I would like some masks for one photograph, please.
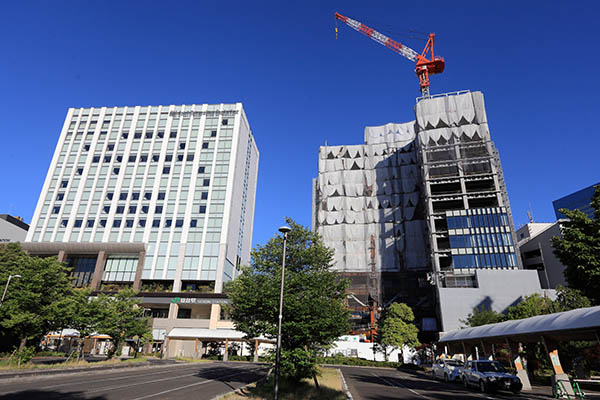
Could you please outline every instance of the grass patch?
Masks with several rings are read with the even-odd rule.
[[[293,383],[285,381],[280,381],[279,396],[280,400],[294,400],[298,399],[317,400],[345,400],[346,396],[342,389],[341,376],[339,370],[332,368],[320,368],[318,380],[320,387],[317,389],[312,379],[306,379],[299,383]],[[273,399],[273,389],[274,391],[273,374],[269,379],[252,385],[238,393],[224,397],[228,400],[269,400]]]
[[[331,357],[324,357],[317,359],[320,364],[346,365],[351,366],[359,366],[382,367],[396,368],[406,370],[422,370],[425,368],[412,364],[405,364],[397,362],[376,361],[363,359],[359,358],[340,356],[335,356]]]
[[[127,359],[122,360],[117,358],[110,360],[94,362],[89,362],[85,360],[70,360],[70,361],[58,364],[35,364],[31,362],[21,364],[21,368],[17,368],[17,363],[13,359],[9,364],[8,360],[0,360],[0,371],[21,370],[37,370],[60,369],[66,369],[86,367],[107,366],[111,366],[125,364],[133,364],[147,361],[147,358],[143,357]]]

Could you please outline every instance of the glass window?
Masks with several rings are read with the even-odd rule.
[[[158,214],[162,213],[163,209],[163,206],[156,206],[155,209],[155,213]]]
[[[154,219],[152,223],[152,227],[156,228],[160,227],[160,219]]]
[[[126,200],[128,196],[128,193],[126,192],[121,192],[119,196],[119,200]]]
[[[113,227],[117,228],[121,226],[121,220],[119,219],[115,219],[113,222]]]
[[[199,213],[201,214],[205,214],[206,212],[206,207],[205,205],[201,205],[199,208]]]
[[[149,210],[149,206],[147,205],[143,205],[141,208],[141,210],[143,214],[147,214]]]
[[[167,227],[170,227],[172,224],[172,219],[167,219],[165,221],[165,225],[163,226]]]
[[[116,210],[116,214],[122,214],[124,212],[124,208],[126,207],[122,206],[117,206]]]
[[[77,228],[81,227],[83,222],[81,219],[76,219],[74,223],[74,227]]]
[[[164,200],[166,195],[166,193],[164,192],[159,192],[158,195],[158,200]]]
[[[145,192],[144,195],[144,199],[149,200],[151,200],[152,194],[152,192]]]
[[[139,200],[140,194],[139,192],[133,192],[132,195],[132,200]]]
[[[129,213],[132,214],[136,213],[137,207],[138,206],[132,205],[134,206],[129,206]]]
[[[88,219],[86,225],[86,227],[90,228],[94,226],[94,219]]]
[[[170,167],[166,166],[167,167],[163,167],[163,169],[162,173],[165,174],[169,174],[170,172]]]

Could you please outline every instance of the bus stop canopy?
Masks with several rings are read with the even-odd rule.
[[[499,342],[507,339],[523,342],[534,342],[539,340],[540,336],[550,337],[556,340],[598,340],[600,332],[600,306],[583,308],[569,311],[498,323],[485,325],[477,327],[455,330],[446,334],[439,340],[439,344],[450,344],[464,342]]]

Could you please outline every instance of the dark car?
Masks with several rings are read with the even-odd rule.
[[[522,390],[522,384],[519,378],[507,372],[498,361],[478,360],[476,361],[467,361],[462,371],[461,379],[465,387],[473,386],[477,386],[481,392],[485,392],[493,390],[508,390],[516,394]]]

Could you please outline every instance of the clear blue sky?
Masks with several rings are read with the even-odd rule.
[[[243,102],[261,153],[253,243],[264,243],[288,215],[308,226],[311,220],[311,180],[317,172],[317,153],[319,144],[362,144],[364,126],[410,121],[418,90],[412,63],[341,24],[339,41],[334,39],[334,11],[399,34],[390,35],[420,52],[425,43],[399,35],[410,30],[437,32],[437,53],[446,58],[446,72],[431,79],[433,94],[467,89],[484,91],[492,138],[500,152],[516,225],[526,222],[530,203],[536,221],[554,221],[551,200],[600,181],[600,134],[598,130],[599,54],[598,2],[532,1],[473,2],[335,1],[268,2],[216,1],[76,1],[4,2],[0,19],[0,126],[1,142],[0,213],[20,215],[30,222],[68,107]]]

